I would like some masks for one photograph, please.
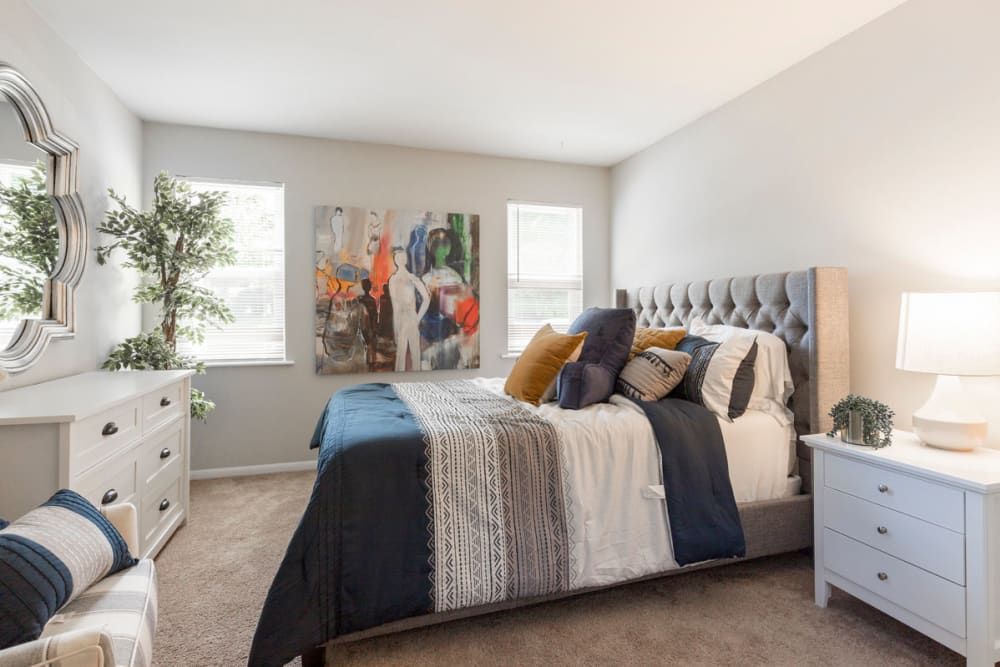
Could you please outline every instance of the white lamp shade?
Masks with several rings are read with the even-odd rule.
[[[901,304],[896,365],[900,370],[957,376],[983,376],[1000,375],[1000,292],[959,292],[955,293],[903,293]]]

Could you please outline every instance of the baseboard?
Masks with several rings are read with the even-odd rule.
[[[316,468],[316,460],[301,461],[258,465],[219,468],[191,470],[190,475],[191,480],[198,480],[245,476],[269,474],[287,472],[312,471]]]

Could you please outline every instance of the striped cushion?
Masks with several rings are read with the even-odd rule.
[[[133,565],[136,561],[129,553],[125,541],[111,523],[88,501],[73,491],[61,490],[45,503],[0,531],[0,649],[37,639],[50,618],[61,608],[104,577]]]
[[[110,636],[98,628],[63,633],[50,637],[45,637],[0,651],[0,667],[23,667],[49,661],[56,667],[69,667],[101,665],[110,666],[115,664],[114,655]]]
[[[634,399],[644,401],[657,401],[668,395],[681,381],[691,361],[691,356],[684,352],[656,347],[650,347],[641,352],[627,363],[618,378],[616,385],[617,392]]]
[[[150,667],[152,660],[153,641],[157,623],[157,591],[155,567],[152,560],[146,559],[141,561],[134,567],[107,578],[89,588],[52,618],[42,634],[43,638],[58,636],[66,632],[89,629],[101,629],[110,636],[115,665],[119,667]]]

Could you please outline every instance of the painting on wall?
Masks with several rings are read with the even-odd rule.
[[[320,206],[315,209],[314,221],[316,245],[315,278],[315,338],[317,374],[327,374],[479,368],[479,218],[476,214],[332,206]]]

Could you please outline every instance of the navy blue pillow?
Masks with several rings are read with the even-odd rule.
[[[127,544],[115,527],[88,501],[74,491],[60,490],[41,506],[0,530],[0,650],[37,639],[48,621],[62,607],[99,580],[138,562],[129,552]]]
[[[627,362],[635,332],[636,316],[632,309],[588,308],[568,328],[569,334],[588,333],[578,361],[565,364],[558,377],[558,398],[560,407],[567,409],[580,409],[592,404],[606,401],[614,392],[617,378]]]

